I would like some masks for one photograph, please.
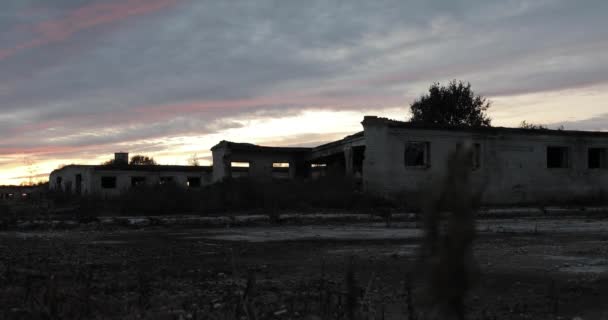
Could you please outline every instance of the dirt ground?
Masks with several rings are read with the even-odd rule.
[[[346,319],[352,295],[356,301],[356,316],[362,319],[407,319],[414,315],[422,316],[428,311],[424,291],[424,279],[417,255],[422,233],[417,222],[403,222],[387,228],[383,223],[362,223],[327,225],[298,225],[216,228],[167,227],[79,229],[60,231],[0,232],[1,269],[0,318],[5,319],[97,319],[318,319]],[[478,220],[478,232],[474,252],[479,272],[477,279],[466,301],[467,319],[608,319],[608,220],[561,217]],[[348,265],[352,265],[354,281],[346,282]]]

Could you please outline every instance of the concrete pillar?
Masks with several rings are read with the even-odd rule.
[[[293,161],[290,161],[289,164],[289,177],[290,179],[294,179],[297,177],[298,173],[298,166],[297,162]]]
[[[224,157],[222,157],[222,162],[221,160],[222,166],[221,171],[222,169],[223,176],[221,180],[227,178],[231,178],[232,176],[232,164],[231,157],[228,155],[224,155]]]
[[[253,178],[257,178],[257,179],[266,177],[271,175],[271,171],[270,173],[268,172],[272,170],[272,163],[270,163],[270,167],[267,162],[267,161],[250,160],[249,163],[249,176]]]
[[[353,151],[352,147],[346,147],[344,148],[345,166],[345,176],[350,177],[354,174],[354,166],[353,155]]]
[[[218,182],[232,175],[231,168],[231,158],[225,147],[219,147],[212,150],[213,158],[213,182]]]

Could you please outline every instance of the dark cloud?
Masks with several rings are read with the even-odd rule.
[[[48,178],[48,173],[42,173],[41,174],[37,174],[22,176],[18,176],[12,177],[9,179],[19,180],[36,179],[43,179]]]
[[[0,143],[0,150],[15,151],[20,148],[61,153],[88,152],[87,146],[102,146],[108,150],[124,142],[136,143],[144,139],[213,133],[239,124],[230,119],[267,118],[297,114],[306,108],[361,109],[408,103],[426,89],[431,82],[458,78],[471,81],[476,90],[491,97],[583,87],[608,82],[608,24],[605,18],[608,2],[590,1],[584,4],[555,0],[460,1],[456,2],[383,0],[373,1],[283,1],[269,0],[247,1],[144,0],[59,0],[55,1],[9,0],[0,4],[0,135],[12,137]],[[118,9],[110,12],[90,10],[101,3],[133,9],[129,15]],[[56,30],[44,30],[39,27],[47,21],[55,22]],[[157,150],[163,145],[150,145],[147,150]],[[29,46],[22,46],[36,39],[44,40]]]
[[[586,119],[574,121],[567,121],[555,123],[551,124],[550,127],[563,127],[568,130],[598,131],[608,131],[608,113],[604,113],[604,114]]]

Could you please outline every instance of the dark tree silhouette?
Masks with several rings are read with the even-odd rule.
[[[521,122],[519,127],[523,129],[538,130],[548,130],[548,129],[545,125],[539,124],[530,123],[524,120],[524,121]]]
[[[461,81],[452,80],[447,86],[442,86],[438,83],[431,84],[428,95],[423,95],[419,98],[410,106],[412,115],[411,122],[417,123],[479,127],[491,125],[491,120],[485,112],[490,108],[491,104],[486,98],[475,94],[471,89],[470,83],[465,83]]]
[[[102,164],[100,165],[106,166],[110,166],[115,164],[115,160],[113,159],[109,159],[109,160],[102,162]]]
[[[195,153],[191,155],[191,156],[188,160],[188,164],[192,166],[200,166],[200,161],[199,161],[197,153]]]
[[[146,156],[142,155],[135,155],[131,157],[129,164],[132,165],[155,165],[157,164],[153,158],[151,157]]]

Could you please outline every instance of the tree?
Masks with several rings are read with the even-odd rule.
[[[30,186],[34,185],[34,179],[35,173],[38,169],[34,162],[34,160],[30,158],[25,157],[23,160],[24,165],[26,166],[26,170],[28,173],[28,180],[26,185]]]
[[[135,155],[131,157],[129,164],[132,165],[158,165],[152,157],[150,157],[142,155]]]
[[[106,166],[110,166],[115,164],[115,160],[113,159],[109,159],[109,160],[102,162],[102,164],[100,165]]]
[[[196,167],[200,166],[200,161],[199,161],[197,153],[195,153],[189,158],[188,159],[188,164],[192,166],[196,166]]]
[[[491,125],[491,119],[485,112],[491,107],[491,102],[484,97],[475,94],[471,89],[470,83],[465,83],[461,81],[452,80],[447,86],[441,86],[440,83],[434,83],[430,86],[428,94],[421,96],[410,105],[412,116],[410,121],[414,123],[435,124],[457,126],[486,127]]]
[[[525,120],[521,122],[519,128],[523,129],[538,130],[548,130],[548,129],[545,125],[539,124],[530,123]]]

